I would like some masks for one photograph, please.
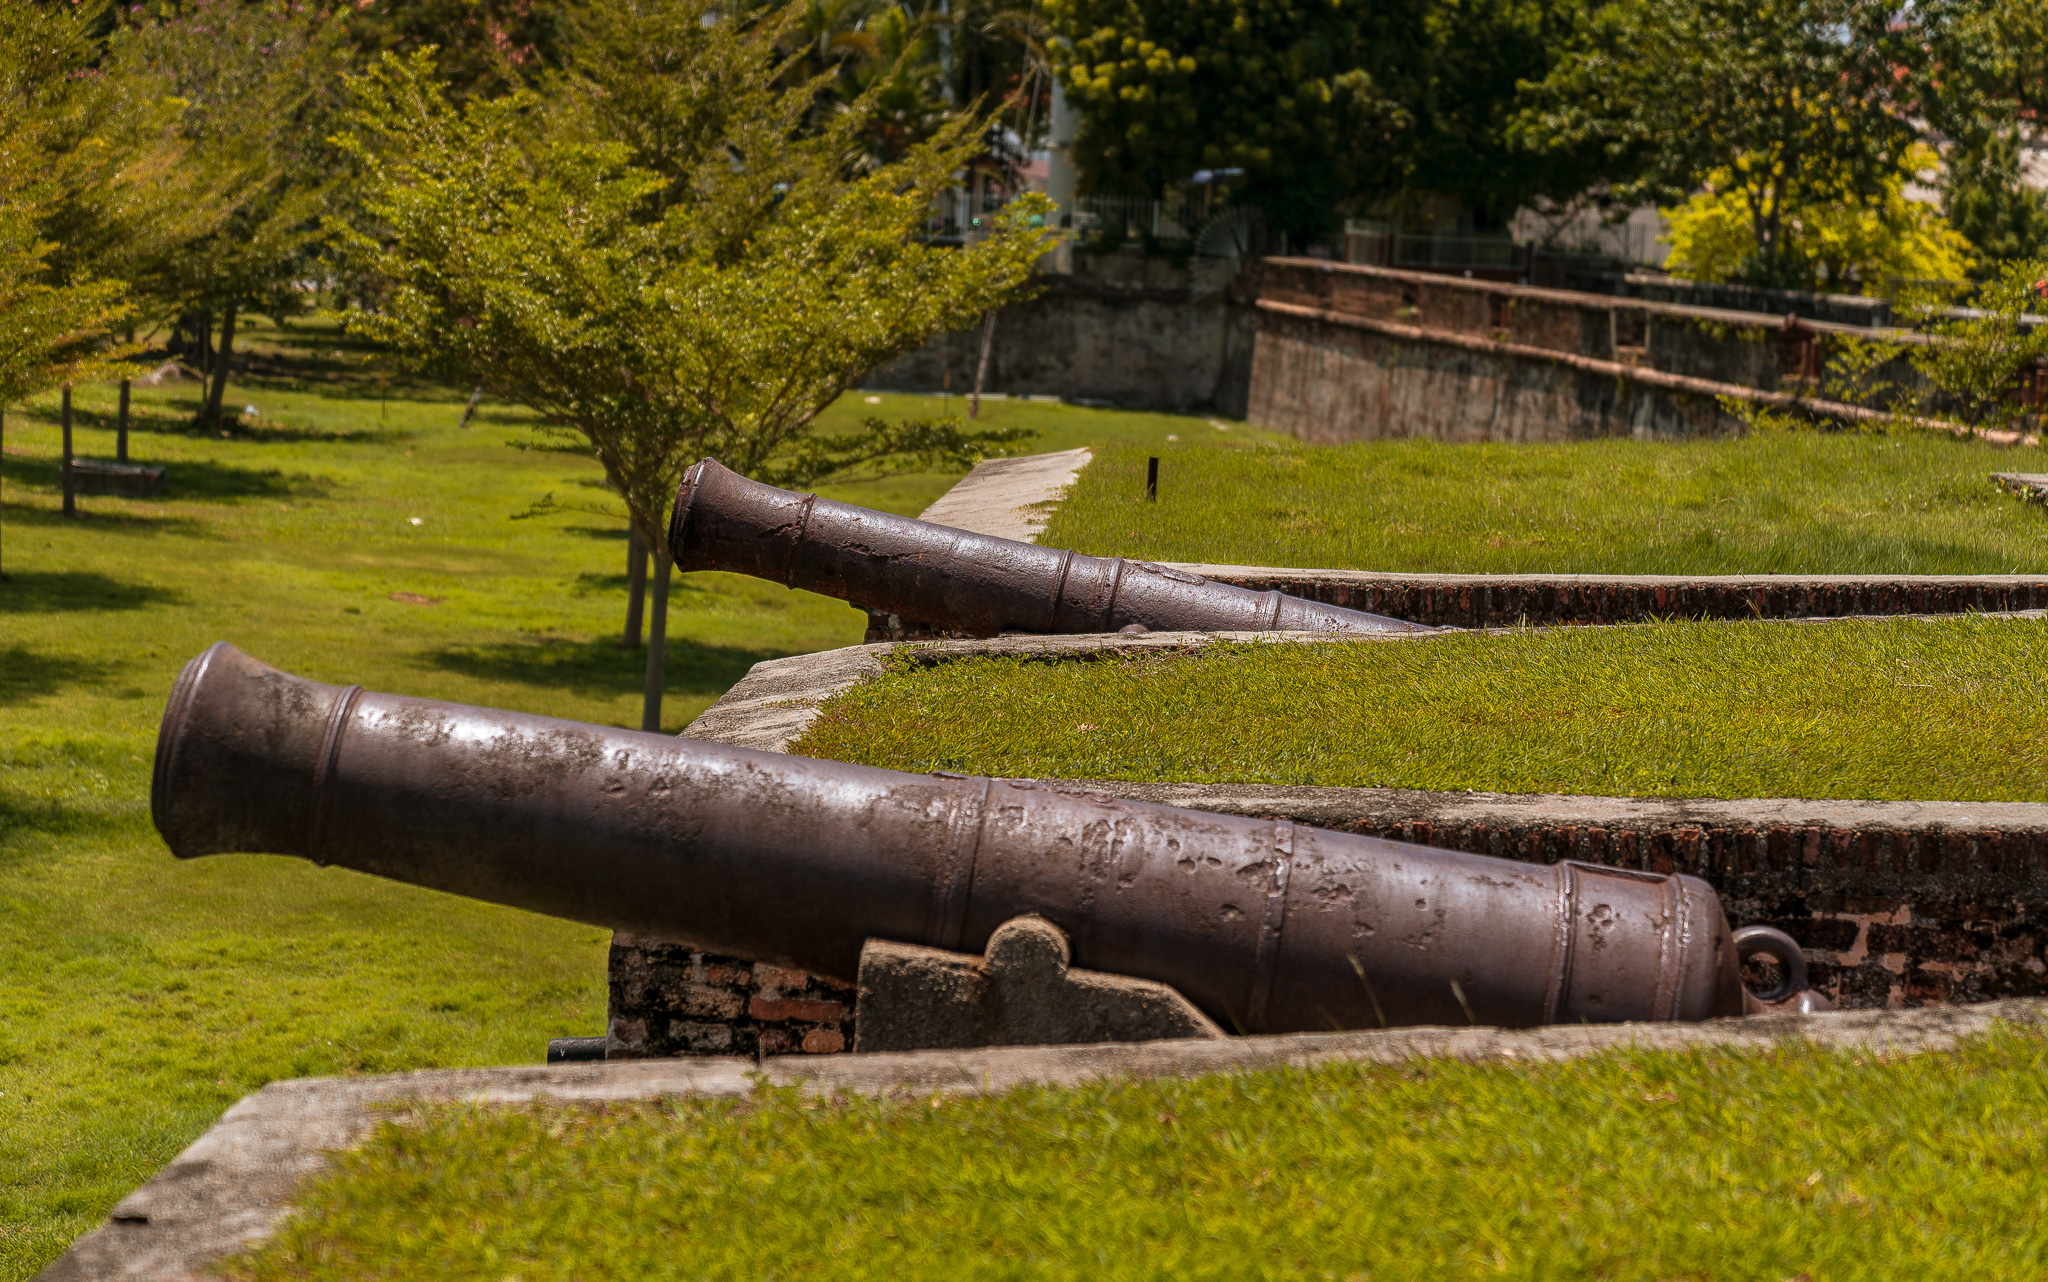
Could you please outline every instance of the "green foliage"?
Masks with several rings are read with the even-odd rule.
[[[1920,56],[1909,64],[1915,112],[1945,142],[1944,208],[1949,219],[1976,248],[1975,275],[1990,275],[2003,259],[2048,257],[2048,211],[2042,193],[2023,182],[2020,160],[2023,142],[2039,136],[2044,110],[2048,110],[2048,11],[2034,0],[1925,0],[1906,11],[1919,38]]]
[[[1244,167],[1239,199],[1261,206],[1274,227],[1300,233],[1323,230],[1336,206],[1362,184],[1358,166],[1367,154],[1387,151],[1404,119],[1387,84],[1405,52],[1421,46],[1420,13],[1413,4],[1372,12],[1339,0],[1048,0],[1049,21],[1067,42],[1058,56],[1067,91],[1086,117],[1075,153],[1085,179],[1097,190],[1151,196],[1203,168]]]
[[[2040,1224],[2048,1040],[2030,1026],[2006,1026],[1946,1053],[1897,1054],[1790,1044],[1766,1052],[1618,1050],[1560,1063],[1344,1062],[1177,1079],[1110,1078],[1072,1087],[902,1098],[765,1090],[741,1101],[676,1100],[597,1107],[421,1107],[395,1118],[313,1185],[276,1238],[226,1267],[237,1282],[361,1279],[844,1279],[850,1282],[985,1280],[1442,1279],[1876,1279],[1979,1282],[2037,1277],[2048,1265],[2048,1236]]]
[[[2027,322],[2027,317],[2048,307],[2048,260],[2001,263],[1997,277],[1980,287],[1968,312],[1959,315],[1930,301],[1916,308],[1917,326],[1938,341],[1911,347],[1908,354],[1918,370],[1951,405],[1957,418],[1973,427],[2004,431],[2029,412],[2020,395],[2020,375],[2048,363],[2048,324]]]
[[[1149,448],[1118,443],[1097,451],[1040,538],[1047,545],[1156,561],[1351,568],[1378,571],[1465,573],[1751,574],[1970,574],[2048,571],[2042,512],[2001,496],[1985,474],[2028,464],[1982,445],[1923,433],[1895,436],[1825,433],[1646,443],[1631,441],[1447,443],[1415,439],[1324,447],[1230,448],[1240,434],[1193,426],[1186,440]],[[1147,455],[1162,458],[1158,499],[1144,500]]]
[[[1718,622],[1456,634],[1418,639],[1212,645],[1189,655],[1095,662],[997,658],[927,663],[908,653],[882,675],[832,699],[792,751],[912,772],[940,769],[1006,777],[1262,783],[1636,796],[2048,801],[2048,721],[2028,694],[2048,656],[2048,625],[1982,618],[1956,621]]]
[[[367,220],[337,229],[340,251],[356,271],[386,282],[380,305],[348,312],[350,330],[389,345],[413,368],[491,390],[536,412],[552,428],[587,438],[647,544],[661,547],[662,516],[687,465],[708,454],[741,472],[800,481],[875,461],[872,433],[839,450],[805,443],[819,412],[876,365],[1027,291],[1033,264],[1049,245],[1042,201],[1020,200],[998,217],[991,236],[959,252],[921,243],[930,201],[979,145],[980,118],[963,114],[886,166],[857,165],[872,98],[815,122],[815,82],[787,89],[775,50],[781,27],[718,19],[703,0],[609,0],[593,7],[564,77],[549,89],[450,106],[426,58],[387,59],[352,83],[356,105],[346,143],[365,171]],[[1001,443],[956,433],[962,450]]]
[[[1947,159],[1947,181],[1944,186],[1944,208],[1949,221],[1975,248],[1972,276],[1996,271],[1998,263],[2008,260],[2048,258],[2048,195],[2023,181],[2021,139],[2018,130],[2008,130],[1951,150]]]
[[[353,0],[345,20],[349,37],[364,62],[387,52],[407,56],[429,48],[435,51],[436,64],[448,81],[451,96],[458,100],[503,91],[558,66],[563,48],[574,40],[575,0]]]
[[[62,82],[88,50],[85,15],[64,6],[10,4],[0,7],[0,411],[34,393],[94,377],[117,352],[109,342],[110,331],[130,314],[121,283],[77,272],[61,273],[52,261],[60,246],[44,237],[44,227],[63,200],[64,188],[51,171],[61,169],[70,153],[49,104],[47,86]]]
[[[1747,216],[1755,252],[1732,276],[1757,285],[1797,285],[1805,268],[1794,247],[1797,212],[1877,201],[1899,172],[1916,132],[1898,98],[1898,67],[1912,61],[1905,31],[1892,22],[1898,7],[1881,0],[1613,0],[1580,29],[1573,49],[1532,92],[1515,132],[1523,144],[1538,152],[1599,153],[1617,199],[1678,205],[1717,172],[1726,176],[1719,189]]]
[[[1905,187],[1920,172],[1930,172],[1938,165],[1932,151],[1916,146],[1871,200],[1836,199],[1825,204],[1787,209],[1775,257],[1776,283],[1789,288],[1839,293],[1886,294],[1895,280],[1962,280],[1968,271],[1970,242],[1950,226],[1933,207],[1905,195]],[[1707,189],[1675,209],[1667,209],[1671,250],[1666,269],[1681,277],[1716,282],[1745,278],[1765,257],[1748,197],[1732,170],[1720,170],[1707,178]]]
[[[1052,0],[1049,20],[1067,43],[1059,56],[1069,92],[1087,115],[1077,152],[1085,181],[1098,190],[1151,195],[1203,168],[1243,167],[1247,175],[1232,184],[1233,200],[1261,207],[1270,226],[1303,236],[1325,233],[1339,209],[1405,211],[1446,195],[1497,222],[1540,194],[1563,200],[1578,194],[1593,175],[1584,157],[1563,146],[1540,151],[1516,146],[1508,134],[1521,82],[1543,79],[1584,14],[1582,0],[1407,0],[1373,7],[1328,0]]]

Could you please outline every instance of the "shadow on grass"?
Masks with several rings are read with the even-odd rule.
[[[334,489],[331,481],[304,473],[287,474],[277,469],[258,469],[211,461],[189,460],[164,464],[165,480],[160,499],[236,500],[255,498],[324,498]],[[61,491],[61,462],[54,457],[9,458],[7,472],[16,483],[53,492]],[[90,505],[98,496],[80,495],[80,505]]]
[[[424,655],[428,665],[483,681],[513,682],[571,692],[581,696],[608,697],[638,692],[642,688],[646,659],[645,649],[623,650],[616,638],[587,641],[556,641],[444,647]],[[791,651],[703,645],[671,637],[667,645],[665,665],[666,687],[671,694],[720,694],[737,683],[757,661],[785,657]]]
[[[45,654],[16,645],[0,651],[0,707],[12,706],[57,693],[65,687],[104,680],[113,672],[114,665],[102,661],[70,658]],[[0,583],[0,610],[7,609],[8,583]]]
[[[79,571],[47,572],[15,570],[0,579],[0,614],[118,611],[183,602],[183,594],[173,589],[121,581],[97,572]],[[12,679],[14,659],[0,660],[0,688]],[[17,648],[14,655],[26,653]]]
[[[206,440],[229,440],[242,444],[305,443],[396,444],[416,439],[417,431],[384,427],[318,427],[287,413],[271,418],[228,415],[222,428],[201,424],[196,417],[164,412],[153,407],[140,407],[131,414],[130,432],[133,436],[168,436]],[[76,427],[111,432],[117,430],[117,417],[112,411],[78,409],[73,415]],[[47,427],[58,424],[55,415],[39,415]],[[132,462],[150,463],[147,458],[132,455]]]

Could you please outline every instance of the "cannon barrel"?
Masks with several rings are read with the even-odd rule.
[[[1074,965],[1169,983],[1230,1029],[1275,1032],[1432,1023],[1526,1026],[1553,1022],[1700,1019],[1744,1010],[1736,944],[1713,891],[1701,880],[1576,863],[1530,864],[1255,819],[1141,803],[1037,782],[885,770],[314,683],[271,668],[221,642],[187,665],[169,700],[155,758],[151,815],[175,855],[266,851],[850,981],[869,937],[977,952],[1004,920],[1036,912],[1069,933]]]
[[[670,551],[679,570],[731,570],[827,595],[939,628],[984,637],[1007,631],[1042,633],[1103,633],[1138,625],[1150,631],[1298,631],[1360,633],[1429,630],[1406,621],[1314,602],[1274,591],[1254,592],[1141,561],[1097,558],[883,513],[753,482],[707,458],[685,471],[668,532]]]

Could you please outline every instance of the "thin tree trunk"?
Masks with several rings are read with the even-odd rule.
[[[72,389],[67,385],[62,389],[61,410],[62,461],[61,465],[62,499],[62,513],[67,516],[77,515],[73,466],[73,428]]]
[[[212,364],[211,323],[210,314],[202,314],[194,321],[195,355],[194,366],[203,379],[210,376]]]
[[[648,634],[648,649],[643,704],[643,731],[659,733],[661,729],[661,712],[665,681],[665,662],[666,616],[672,563],[665,548],[653,549],[655,566]]]
[[[119,405],[117,431],[117,462],[125,464],[129,461],[129,443],[131,388],[131,381],[124,377],[119,383]]]
[[[978,417],[982,393],[989,367],[992,349],[992,342],[997,314],[992,310],[985,314],[979,358],[974,386],[970,401],[969,419]]]
[[[232,305],[224,309],[219,349],[206,401],[204,420],[209,426],[217,427],[220,423],[221,407],[231,363],[232,346],[237,320],[237,307]]]
[[[629,600],[621,649],[630,650],[640,648],[647,586],[648,553],[636,530],[629,530],[628,566]]]

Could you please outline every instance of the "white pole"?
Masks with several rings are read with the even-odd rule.
[[[1047,195],[1055,205],[1057,222],[1063,228],[1071,228],[1076,200],[1077,175],[1073,160],[1073,147],[1078,128],[1078,116],[1067,100],[1060,75],[1054,71],[1049,125],[1049,160]],[[1071,229],[1061,239],[1054,253],[1054,269],[1062,273],[1072,273]]]

